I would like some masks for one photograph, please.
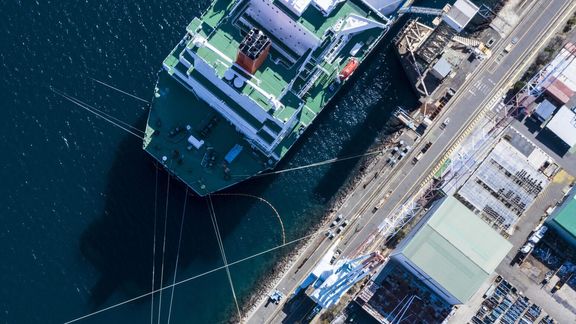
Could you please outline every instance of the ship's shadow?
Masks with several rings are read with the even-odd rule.
[[[156,216],[156,271],[155,286],[159,287],[165,215],[168,215],[166,230],[166,253],[164,263],[164,284],[172,277],[175,261],[186,186],[174,178],[171,178],[168,192],[168,173],[161,168],[157,170],[152,158],[143,151],[141,141],[129,135],[118,144],[116,156],[109,171],[104,210],[101,216],[88,226],[82,234],[80,240],[80,248],[82,255],[99,271],[99,279],[91,290],[91,309],[99,309],[113,293],[122,292],[129,298],[151,292],[153,250],[154,240],[154,220]],[[195,259],[204,259],[203,264],[213,264],[219,262],[220,254],[207,207],[207,198],[197,196],[189,190],[178,267],[185,268]],[[219,222],[220,232],[223,239],[238,225],[242,218],[256,201],[245,199],[229,204],[227,199],[220,197],[213,197],[215,208]],[[263,184],[249,193],[257,195],[268,185]],[[155,205],[155,189],[157,185],[157,199]],[[144,117],[137,124],[144,125]],[[168,196],[168,209],[165,201]],[[156,184],[156,171],[158,180]],[[156,204],[156,215],[154,210]]]
[[[156,269],[160,269],[163,234],[164,217],[168,215],[166,238],[166,255],[164,263],[164,285],[173,273],[186,186],[174,178],[170,180],[169,193],[167,189],[168,174],[163,169],[158,169],[158,182],[156,183],[156,168],[151,158],[143,151],[141,142],[128,134],[118,145],[116,156],[109,170],[104,209],[101,216],[88,226],[79,239],[81,254],[99,271],[99,279],[91,290],[91,308],[99,309],[113,293],[121,291],[129,298],[151,292],[154,233],[154,221],[156,216]],[[188,200],[179,260],[179,266],[185,268],[198,259],[206,260],[213,264],[220,260],[220,252],[214,236],[206,199],[191,194]],[[337,155],[343,156],[364,151],[373,144],[373,140],[384,130],[391,111],[386,105],[395,101],[391,98],[375,103],[376,107],[365,107],[370,110],[361,127],[345,144]],[[226,199],[214,197],[221,234],[224,240],[238,225],[257,200],[245,200],[228,203]],[[357,160],[331,165],[329,170],[315,186],[315,192],[326,201],[330,200],[346,181]],[[255,178],[232,187],[225,192],[236,192],[262,196],[277,176]],[[314,128],[325,124],[328,114],[323,113],[276,168],[281,169],[288,164],[304,145],[309,145]],[[350,97],[355,81],[351,79],[332,101],[328,110]],[[353,77],[371,72],[369,62],[365,62]],[[141,130],[145,123],[145,115],[137,123]],[[160,283],[160,271],[156,271],[156,289]],[[369,61],[382,60],[380,52],[377,57]],[[156,184],[158,189],[157,200],[155,205],[155,192]],[[168,213],[165,208],[168,196]],[[387,49],[385,55],[391,55]],[[366,131],[370,132],[370,136],[366,136]],[[153,209],[156,204],[156,215]]]

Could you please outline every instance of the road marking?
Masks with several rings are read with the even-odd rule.
[[[462,140],[464,134],[468,134],[476,123],[480,120],[480,116],[490,110],[485,108],[480,110],[480,112],[476,118],[469,125],[458,137],[456,141],[453,141],[447,145],[449,148],[445,153],[440,161],[436,166],[434,171],[430,174],[428,176],[426,181],[420,183],[420,188],[430,181],[432,177],[437,171],[436,169],[441,167],[443,163],[454,150],[457,146]],[[412,190],[417,184],[413,184],[407,191],[406,189],[406,194],[401,198],[399,202],[392,210],[393,212],[399,206],[401,205],[404,199]],[[278,308],[274,310],[272,314],[267,321],[268,322],[272,320],[278,313],[284,303],[282,303]],[[294,262],[290,268],[282,277],[279,281],[280,284],[291,271],[298,262]],[[487,67],[492,67],[494,65],[494,61],[491,66],[487,66],[485,65],[475,72],[475,74],[479,74],[484,73]],[[564,13],[564,17],[572,11],[565,11],[561,10],[552,18],[556,18]],[[532,51],[527,54],[532,57],[536,54],[533,52],[538,52],[540,48],[544,45],[544,42],[540,42],[540,46],[538,46],[537,51]],[[522,57],[519,57],[516,61],[514,65],[517,65],[518,60],[524,62],[525,66],[528,60],[525,58],[522,60]],[[510,75],[505,74],[501,79],[500,83],[506,79],[511,78]],[[540,38],[544,38],[547,34],[542,32],[539,36]],[[367,224],[373,219],[376,214],[375,212],[370,218]],[[371,195],[370,199],[370,203],[377,195]],[[320,250],[315,250],[310,253],[310,257],[315,253]],[[254,311],[248,318],[249,321],[253,314],[254,315],[258,311]],[[496,95],[491,99],[497,98],[502,95]],[[366,196],[366,192],[362,195],[362,199]],[[366,207],[370,204],[365,204],[361,207]],[[556,29],[560,26],[551,26]],[[384,186],[378,186],[378,190]],[[520,25],[522,21],[515,27],[516,28]],[[516,71],[522,70],[517,67]],[[516,78],[518,73],[512,77]],[[542,15],[543,11],[542,10],[540,15],[538,18]],[[548,33],[551,28],[547,28]],[[291,279],[295,281],[300,281],[295,279]],[[332,246],[332,244],[329,244],[328,247]],[[355,208],[359,204],[355,204]],[[260,307],[264,304],[260,303]],[[485,103],[482,101],[481,105]],[[294,287],[289,290],[292,291]],[[566,4],[562,7],[565,8]],[[513,68],[508,70],[514,70]],[[461,92],[460,95],[464,95]],[[359,214],[354,216],[360,216]],[[573,3],[572,7],[575,5]],[[535,25],[533,23],[531,26]],[[549,20],[553,21],[554,19]],[[465,79],[468,80],[468,77]],[[315,243],[311,242],[310,244]],[[533,20],[535,21],[539,19]],[[527,28],[527,30],[531,28]],[[466,86],[465,84],[462,86]],[[497,94],[500,92],[496,92]],[[305,253],[303,254],[309,254]]]
[[[457,147],[461,144],[463,140],[490,109],[483,105],[488,101],[486,97],[480,104],[479,107],[482,107],[475,118],[469,123],[466,129],[457,136],[456,140],[447,144],[448,149],[445,152],[440,161],[436,166],[431,174],[429,174],[425,181],[421,183],[421,188],[430,182],[437,171],[438,171]],[[540,42],[536,51],[531,51],[527,54],[531,58],[521,56],[517,58],[512,67],[502,76],[500,82],[499,80],[500,87],[504,87],[506,80],[517,78],[519,73],[524,68],[520,68],[520,66],[524,67],[534,56],[541,49],[545,42]],[[409,193],[411,193],[415,186],[414,183],[391,211],[395,211],[398,207],[402,205]],[[537,19],[533,20],[531,25],[526,29],[525,34],[534,26],[536,22],[543,14],[542,10]],[[475,71],[475,75],[482,74],[486,68],[486,66],[482,66],[478,71]],[[560,9],[553,18],[556,18],[564,12]],[[541,33],[538,36],[543,39],[548,33]],[[560,26],[553,25],[554,29],[556,29]],[[515,75],[510,71],[516,71]],[[460,97],[455,98],[459,101]],[[381,237],[378,241],[382,241]],[[521,24],[519,23],[516,28]],[[469,91],[474,94],[470,89]]]

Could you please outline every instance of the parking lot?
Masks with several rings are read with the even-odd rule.
[[[552,317],[544,312],[540,306],[532,302],[529,298],[525,296],[514,286],[500,276],[498,276],[483,296],[484,300],[474,316],[472,317],[471,322],[476,324],[487,323],[496,323],[496,322],[509,324],[516,323],[539,323],[548,324],[557,323]]]

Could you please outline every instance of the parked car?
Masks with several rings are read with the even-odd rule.
[[[529,238],[529,241],[535,244],[537,244],[542,238],[548,229],[547,226],[542,226],[536,230]]]
[[[531,252],[534,247],[534,244],[531,242],[527,242],[525,245],[520,248],[520,252],[527,254]]]
[[[443,122],[440,127],[442,129],[446,128],[447,126],[450,122],[450,118],[448,116]]]

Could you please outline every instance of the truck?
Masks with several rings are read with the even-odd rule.
[[[429,142],[427,142],[419,153],[413,158],[412,163],[414,165],[419,161],[428,150],[431,147],[432,143],[430,140]]]
[[[421,159],[424,154],[423,152],[420,152],[413,158],[412,163],[414,165]]]
[[[375,213],[384,203],[386,198],[383,198],[379,200],[379,201],[374,207],[372,211],[372,213]]]

